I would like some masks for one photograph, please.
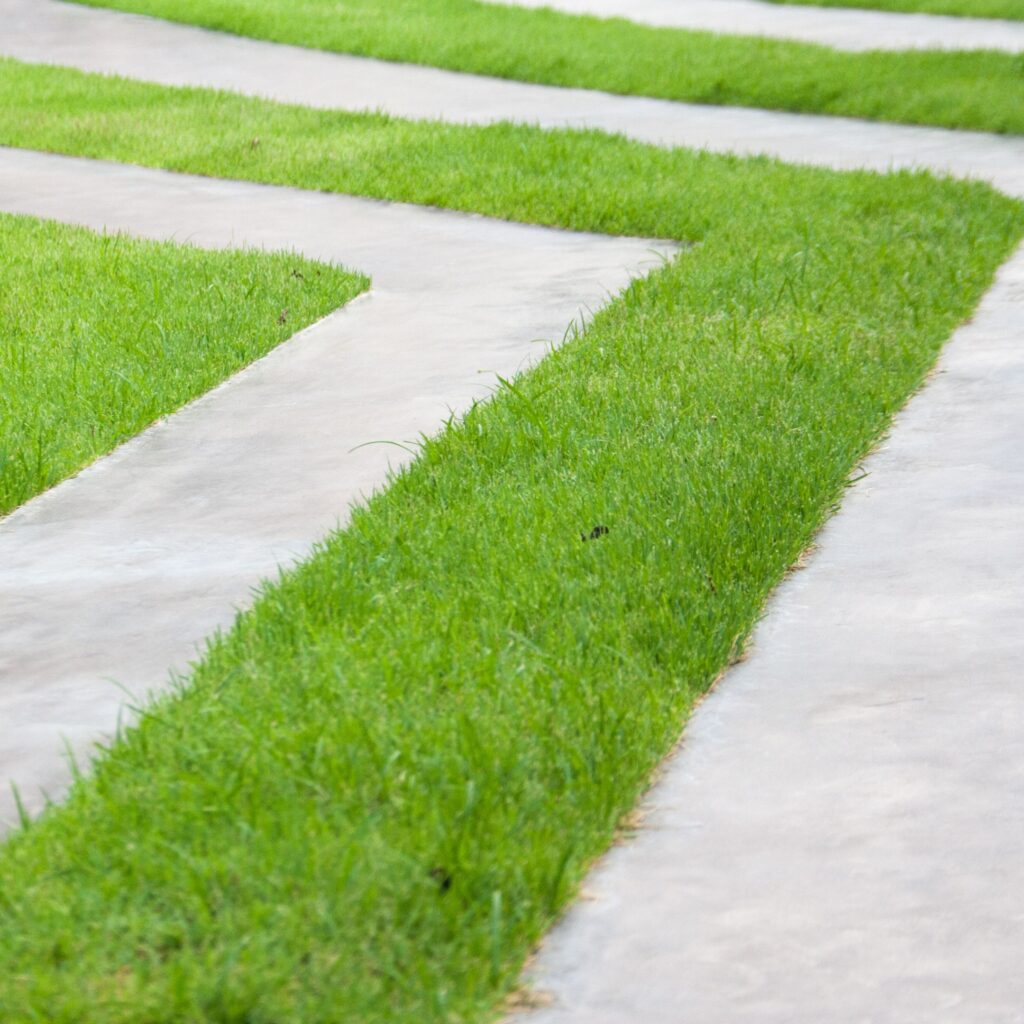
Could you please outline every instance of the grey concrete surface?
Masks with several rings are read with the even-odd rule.
[[[482,0],[530,8],[548,7],[570,14],[622,18],[652,26],[691,29],[814,43],[849,51],[929,49],[954,50],[993,50],[1014,53],[1024,52],[1024,22],[879,11],[867,9],[780,5],[757,0]]]
[[[517,1015],[514,1024],[1010,1024],[1024,1020],[1024,692],[1021,679],[1024,644],[1024,248],[1004,268],[978,311],[945,348],[937,374],[910,404],[818,540],[817,552],[774,595],[747,660],[729,673],[690,719],[682,745],[648,798],[649,817],[635,839],[613,849],[586,881],[587,894],[546,940],[529,978],[555,1002],[536,1013]]]
[[[216,33],[127,14],[43,0],[0,0],[0,55],[122,75],[172,85],[201,85],[318,107],[358,110],[379,109],[396,116],[441,119],[465,124],[512,120],[552,127],[586,127],[621,133],[636,140],[743,154],[764,154],[795,162],[849,169],[922,168],[964,177],[980,177],[1013,194],[1024,195],[1024,138],[737,108],[721,108],[534,85],[311,51]]]
[[[20,151],[0,150],[0,209],[207,246],[256,245],[343,263],[373,275],[373,292],[300,334],[219,388],[0,521],[0,820],[11,821],[14,807],[6,780],[14,779],[33,810],[40,806],[41,789],[58,796],[69,775],[61,753],[64,739],[81,757],[99,734],[110,733],[123,709],[167,681],[169,668],[184,669],[203,638],[230,621],[257,582],[296,558],[345,517],[350,503],[379,485],[402,452],[387,445],[355,446],[378,440],[409,442],[436,429],[448,414],[489,393],[497,374],[511,374],[545,351],[537,339],[560,339],[569,323],[675,249],[671,244],[568,233],[401,205],[213,180]]]

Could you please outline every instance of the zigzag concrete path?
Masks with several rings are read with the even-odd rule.
[[[0,150],[0,209],[209,246],[256,245],[343,263],[372,275],[372,293],[301,333],[222,386],[0,522],[0,820],[15,816],[7,779],[14,778],[33,810],[41,804],[40,786],[56,796],[68,779],[61,740],[81,755],[117,722],[120,709],[165,682],[170,668],[185,668],[199,641],[230,620],[258,581],[299,556],[345,517],[348,504],[381,483],[388,467],[403,461],[393,446],[353,447],[377,440],[408,442],[436,429],[448,414],[487,394],[498,373],[509,376],[544,349],[536,340],[558,338],[580,312],[598,307],[636,272],[675,250],[671,244],[561,232],[394,204],[206,179],[20,151]]]
[[[651,795],[647,828],[608,856],[588,882],[589,898],[574,907],[541,952],[531,977],[554,998],[529,1024],[587,1024],[868,1021],[878,1024],[945,1021],[989,1023],[1021,1020],[1024,986],[1017,962],[1024,943],[1024,768],[1024,699],[1019,686],[1024,458],[1019,440],[1024,433],[1024,253],[1017,253],[975,317],[945,349],[938,375],[909,406],[821,539],[817,555],[776,594],[748,661],[730,674],[694,716],[680,751]],[[707,143],[715,149],[762,152],[828,166],[922,166],[985,178],[1016,195],[1024,195],[1024,144],[1022,140],[739,110],[720,110],[519,85],[290,50],[102,12],[78,12],[64,24],[103,34],[110,45],[90,54],[78,38],[63,39],[53,59],[120,70],[133,59],[130,41],[193,41],[206,62],[224,56],[224,67],[199,73],[236,76],[240,89],[329,106],[382,106],[395,112],[482,121],[508,116],[550,124],[588,122],[661,143]],[[141,76],[184,81],[196,73],[191,51],[161,63],[156,52]],[[364,68],[387,95],[370,103],[353,78]],[[31,48],[17,30],[0,47]],[[57,5],[40,0],[35,9],[49,19]],[[260,55],[258,69],[247,73],[245,54]],[[313,81],[300,81],[300,55]],[[23,13],[25,0],[3,0]]]
[[[1014,53],[1024,52],[1024,22],[877,11],[868,9],[778,5],[760,0],[483,0],[487,2],[534,8],[548,7],[574,15],[586,14],[606,18],[617,17],[652,26],[700,30],[814,43],[849,51],[929,49],[956,50],[993,50]]]

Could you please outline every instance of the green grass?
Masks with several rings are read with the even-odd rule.
[[[185,172],[441,206],[516,220],[589,231],[682,239],[700,238],[711,220],[705,208],[709,188],[723,206],[732,200],[704,173],[693,186],[693,167],[701,165],[689,151],[666,150],[593,131],[545,131],[513,124],[473,127],[295,107],[204,89],[167,87],[0,58],[0,144],[127,162]],[[752,160],[741,163],[756,178],[772,161]],[[722,157],[714,166],[730,164]]]
[[[109,6],[281,42],[559,86],[574,86],[685,101],[832,114],[1007,133],[1024,133],[1024,59],[1000,53],[882,52],[851,54],[799,43],[647,27],[628,22],[485,4],[467,0],[218,0],[80,0],[98,6]]]
[[[851,7],[900,12],[1016,20],[1024,20],[1024,0],[769,0],[769,2],[831,7]]]
[[[205,251],[191,246],[140,241],[30,218],[0,215],[0,474],[0,514],[5,514],[234,373],[297,331],[350,299],[369,284],[364,278],[285,253],[265,253],[252,250]]]
[[[174,91],[10,64],[1,65],[0,140],[209,173],[400,198],[578,228],[688,239],[696,244],[606,308],[585,332],[424,445],[419,458],[299,568],[265,588],[255,608],[214,644],[190,679],[121,738],[67,800],[0,849],[0,1020],[54,1024],[445,1024],[490,1020],[532,945],[550,924],[674,740],[692,704],[742,647],[767,597],[841,496],[850,470],[884,429],[1024,231],[1024,208],[978,183],[940,182],[925,175],[844,173],[645,146],[593,133],[440,126],[299,110],[198,91]]]

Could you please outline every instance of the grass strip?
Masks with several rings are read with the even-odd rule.
[[[840,497],[849,472],[926,373],[943,341],[967,314],[1024,230],[1023,207],[981,184],[938,181],[924,174],[839,173],[686,151],[665,151],[594,133],[542,132],[522,127],[458,128],[296,110],[195,91],[171,91],[32,68],[1,112],[4,136],[187,169],[406,198],[548,223],[690,239],[698,243],[598,314],[589,329],[445,430],[303,565],[265,587],[255,607],[212,646],[189,680],[119,739],[65,802],[0,848],[0,1019],[58,1024],[283,1024],[488,1021],[532,946],[564,905],[673,741],[692,703],[740,650],[766,598]],[[51,102],[24,105],[35,88]]]
[[[139,241],[27,217],[0,215],[0,440],[0,515],[6,513],[260,357],[294,332],[348,301],[369,283],[361,277],[289,254],[244,250],[206,251],[187,245]]]
[[[740,167],[754,181],[774,162],[766,158],[735,160],[655,147],[594,131],[549,131],[508,123],[474,127],[292,106],[208,89],[171,87],[0,58],[0,144],[131,163],[183,172],[432,205],[574,230],[692,240],[701,238],[712,220],[709,210],[735,201],[731,193]],[[734,167],[719,187],[707,168]]]
[[[771,2],[822,7],[848,7],[898,12],[1014,20],[1024,20],[1024,2],[1020,0],[767,0]]]
[[[472,0],[274,0],[78,0],[89,5],[117,8],[280,42],[518,80],[717,105],[735,105],[1010,133],[1024,133],[1024,58],[991,52],[889,52],[845,53],[810,44],[643,26],[628,21],[477,3]]]

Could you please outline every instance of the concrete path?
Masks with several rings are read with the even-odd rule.
[[[1024,22],[974,18],[886,12],[864,9],[775,4],[758,0],[482,0],[486,2],[533,8],[549,7],[573,15],[587,14],[605,18],[617,17],[652,26],[702,30],[735,35],[747,35],[820,44],[846,51],[932,49],[953,50],[994,50],[1015,53],[1024,52]]]
[[[1013,1024],[1024,1020],[1024,636],[1024,248],[1002,272],[976,315],[945,348],[938,374],[900,415],[888,441],[865,465],[870,475],[847,493],[842,509],[821,534],[814,557],[775,593],[747,661],[731,671],[691,718],[681,748],[648,798],[649,815],[637,838],[613,849],[586,881],[587,894],[548,938],[529,976],[555,1000],[549,1008],[516,1018],[516,1024]]]
[[[448,413],[488,394],[497,373],[508,376],[545,350],[536,339],[558,339],[581,310],[598,308],[634,274],[675,250],[671,244],[560,232],[408,206],[198,178],[20,151],[0,150],[0,209],[209,246],[256,245],[344,263],[373,275],[373,292],[292,339],[226,384],[0,522],[0,822],[14,816],[7,780],[14,778],[34,809],[40,805],[40,786],[56,796],[67,780],[62,738],[81,755],[98,735],[113,729],[122,705],[165,683],[170,668],[184,669],[200,640],[228,622],[258,581],[303,554],[342,519],[350,502],[381,484],[388,466],[402,462],[400,450],[386,445],[352,448],[376,440],[415,441],[421,432],[434,432]]]
[[[1011,194],[1024,195],[1024,138],[737,108],[722,108],[527,84],[306,50],[221,34],[133,15],[42,0],[0,0],[0,55],[121,75],[172,85],[203,85],[315,107],[381,111],[406,118],[438,118],[458,123],[492,123],[507,119],[549,127],[592,127],[661,145],[686,146],[742,154],[768,154],[788,161],[847,169],[860,167],[882,171],[908,167],[986,179]]]

